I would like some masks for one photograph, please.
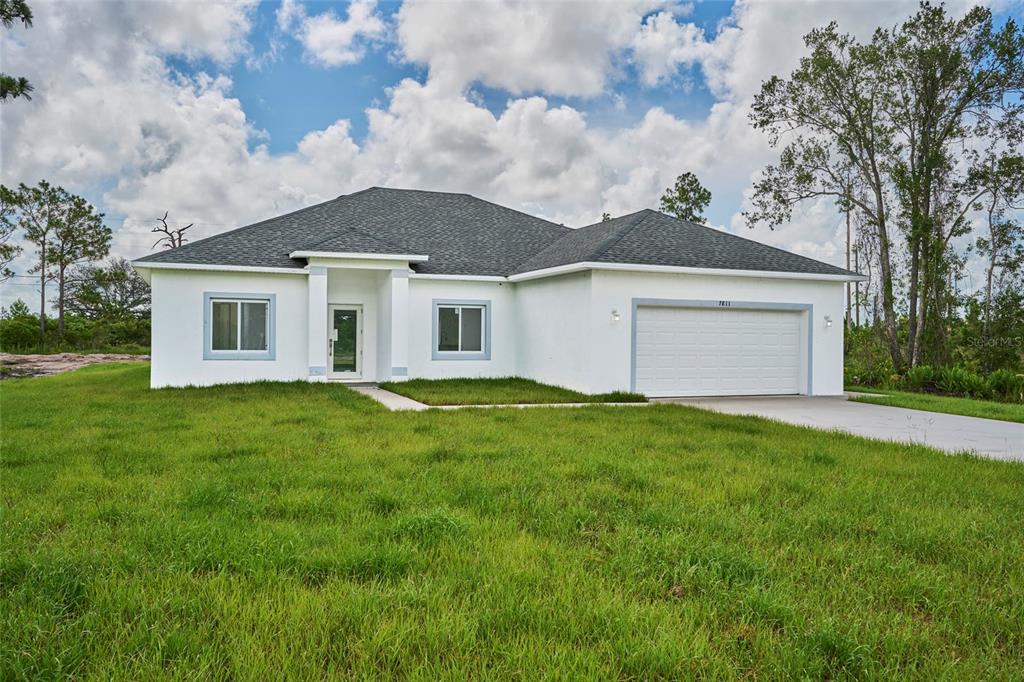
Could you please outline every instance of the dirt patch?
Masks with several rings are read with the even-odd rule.
[[[71,353],[49,354],[20,354],[0,353],[0,379],[52,375],[76,369],[91,364],[127,361],[147,361],[151,358],[147,355],[115,354],[81,354]]]

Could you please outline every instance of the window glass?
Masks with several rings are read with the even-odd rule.
[[[438,307],[438,351],[459,351],[459,309],[454,307]]]
[[[483,317],[483,308],[461,308],[461,351],[482,351],[483,327],[482,323]]]
[[[353,309],[334,309],[333,328],[336,332],[336,340],[332,343],[333,361],[333,372],[358,372],[357,353],[358,311]]]
[[[267,331],[268,303],[264,301],[241,302],[241,350],[267,350]]]
[[[213,301],[212,306],[212,350],[236,350],[238,339],[237,303]]]

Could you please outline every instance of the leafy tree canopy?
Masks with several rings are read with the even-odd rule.
[[[0,22],[5,28],[10,29],[19,21],[27,28],[31,27],[33,16],[31,10],[25,0],[0,0]],[[13,76],[0,72],[0,103],[20,97],[31,100],[30,93],[34,88],[26,78]]]
[[[686,172],[677,177],[674,187],[667,188],[661,199],[660,207],[663,212],[674,215],[678,218],[701,224],[706,222],[703,212],[710,203],[712,196],[709,190],[703,187],[696,175],[690,172]]]

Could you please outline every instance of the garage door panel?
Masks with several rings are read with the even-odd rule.
[[[637,308],[635,357],[636,391],[655,396],[792,394],[801,392],[802,359],[801,334],[801,312],[795,311],[720,309],[716,308],[642,307]]]

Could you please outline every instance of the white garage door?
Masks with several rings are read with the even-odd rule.
[[[636,391],[651,396],[749,395],[794,394],[804,391],[806,384],[802,382],[801,311],[749,310],[717,308],[645,307],[637,308],[635,361]]]

